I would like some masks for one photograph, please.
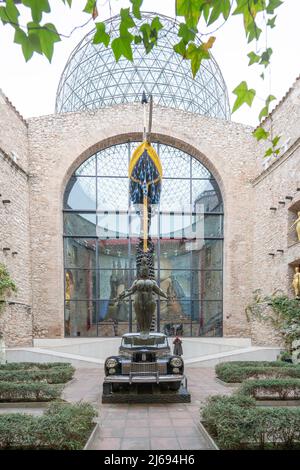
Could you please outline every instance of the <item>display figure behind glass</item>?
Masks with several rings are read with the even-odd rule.
[[[298,238],[298,241],[300,241],[300,211],[298,211],[297,216],[298,214],[298,218],[295,221],[290,228],[293,228],[291,227],[296,226],[296,230]]]
[[[114,300],[119,302],[132,295],[134,295],[134,306],[138,328],[143,335],[147,335],[149,334],[152,321],[156,306],[155,294],[169,301],[169,297],[160,289],[155,280],[149,277],[149,270],[146,257],[142,258],[138,278],[134,281],[132,285],[128,290],[125,290]]]
[[[295,268],[295,273],[293,277],[292,285],[294,289],[295,295],[295,297],[300,299],[300,270],[298,266],[296,267]]]

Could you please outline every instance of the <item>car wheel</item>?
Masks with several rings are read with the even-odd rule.
[[[181,383],[182,382],[174,382],[169,384],[169,389],[173,391],[178,391],[180,387]]]

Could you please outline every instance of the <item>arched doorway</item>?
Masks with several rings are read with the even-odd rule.
[[[113,336],[136,330],[135,316],[132,301],[119,303],[111,301],[124,289],[131,285],[135,277],[135,253],[139,232],[139,217],[131,205],[129,195],[128,166],[131,155],[138,142],[126,142],[103,149],[90,157],[78,167],[69,180],[64,195],[64,261],[65,283],[65,336]],[[155,246],[155,276],[162,289],[174,299],[169,302],[157,302],[157,330],[170,334],[177,332],[185,336],[222,336],[223,232],[223,205],[221,193],[217,182],[209,170],[194,157],[172,146],[157,142],[153,144],[161,159],[164,174],[161,201],[152,218],[151,227],[151,236]]]

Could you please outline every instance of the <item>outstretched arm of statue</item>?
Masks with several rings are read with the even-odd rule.
[[[165,292],[162,291],[162,289],[160,289],[156,284],[153,288],[154,292],[160,296],[168,300],[169,300],[169,296],[166,295]]]
[[[113,299],[114,302],[118,302],[126,298],[127,298],[135,293],[136,289],[136,287],[134,283],[129,289],[125,290],[119,294],[119,296]]]

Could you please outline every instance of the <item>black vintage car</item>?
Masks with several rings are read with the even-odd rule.
[[[123,335],[118,356],[111,356],[106,359],[104,366],[105,370],[104,389],[108,392],[115,392],[123,390],[128,390],[137,384],[150,384],[158,386],[163,390],[179,390],[182,381],[184,377],[184,364],[183,359],[179,356],[172,355],[167,336],[160,333],[151,333],[147,336],[144,336],[139,333],[128,333]]]

